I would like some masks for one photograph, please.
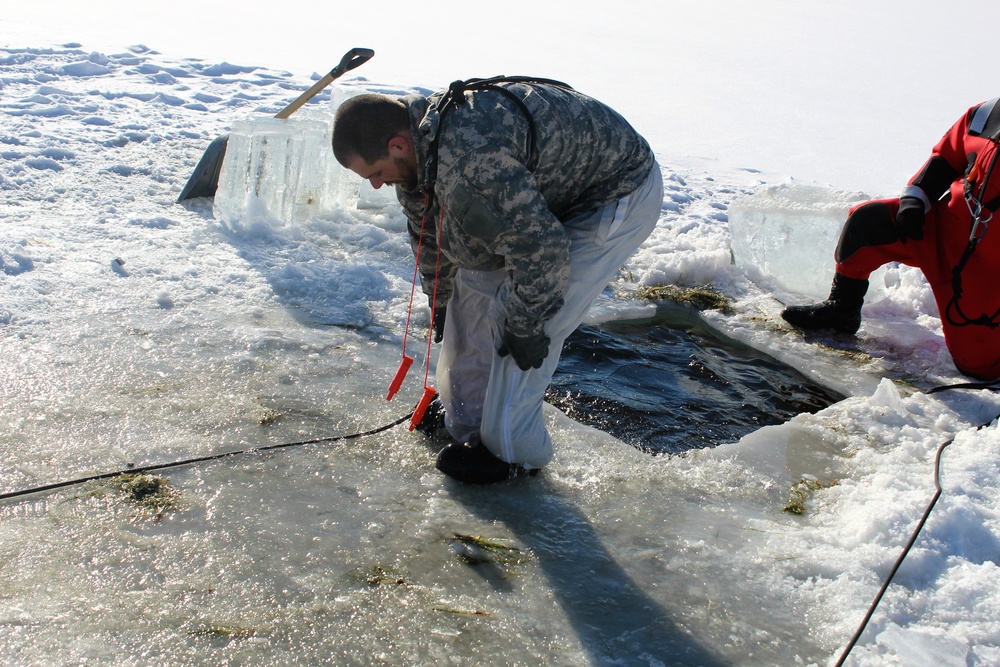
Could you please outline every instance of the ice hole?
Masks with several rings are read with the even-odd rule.
[[[845,397],[813,382],[797,370],[753,348],[729,338],[695,318],[664,314],[652,320],[608,323],[600,326],[583,325],[566,340],[560,362],[546,399],[578,422],[600,429],[641,450],[656,454],[671,454],[733,442],[763,426],[783,423],[798,413],[814,413]]]

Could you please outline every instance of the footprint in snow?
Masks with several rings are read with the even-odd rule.
[[[32,258],[23,252],[16,250],[9,251],[11,252],[0,251],[0,271],[9,276],[15,276],[30,271],[34,269],[34,263]],[[23,251],[23,246],[16,247]]]

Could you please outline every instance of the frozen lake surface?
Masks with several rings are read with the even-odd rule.
[[[731,262],[728,207],[770,177],[748,170],[710,172],[663,161],[666,195],[658,228],[600,302],[587,323],[626,337],[617,323],[655,317],[655,306],[634,296],[639,285],[710,285],[732,299],[733,313],[704,312],[699,323],[769,355],[846,398],[812,414],[808,411],[716,447],[657,457],[546,408],[557,456],[541,477],[491,489],[466,488],[443,479],[433,468],[435,446],[401,426],[372,436],[223,459],[164,472],[168,489],[141,502],[110,480],[0,504],[0,654],[12,665],[85,664],[466,664],[487,656],[509,665],[828,665],[852,634],[931,494],[931,461],[939,443],[954,438],[946,460],[944,500],[852,658],[857,666],[910,659],[914,645],[927,665],[991,665],[1000,660],[996,563],[1000,434],[990,423],[1000,406],[991,392],[926,394],[929,386],[958,380],[940,335],[928,289],[914,273],[895,266],[873,293],[858,340],[806,340],[783,327],[777,313],[798,296],[750,279]],[[406,415],[421,391],[417,372],[389,404],[384,390],[397,364],[413,266],[401,214],[391,207],[344,208],[287,225],[257,217],[220,221],[209,202],[174,203],[203,148],[237,116],[271,115],[309,84],[286,73],[228,63],[171,59],[139,46],[109,54],[68,46],[0,49],[0,217],[0,452],[0,490],[9,491],[112,470],[374,429]]]

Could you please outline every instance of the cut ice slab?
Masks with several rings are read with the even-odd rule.
[[[265,220],[279,225],[299,222],[315,217],[330,217],[336,210],[353,207],[378,209],[394,201],[392,187],[376,192],[370,185],[336,163],[331,146],[332,114],[321,111],[310,111],[288,120],[269,118],[238,121],[233,124],[214,202],[214,217],[230,223],[253,220]]]
[[[862,194],[815,186],[784,184],[759,188],[753,195],[733,201],[728,210],[732,236],[732,248],[735,264],[746,272],[751,279],[765,287],[772,285],[791,293],[814,299],[823,299],[828,295],[834,271],[834,254],[844,222],[851,207],[869,198]]]

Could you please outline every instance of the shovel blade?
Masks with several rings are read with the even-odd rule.
[[[224,159],[228,142],[228,135],[224,135],[215,139],[209,146],[195,168],[187,183],[178,197],[177,202],[200,197],[214,197],[217,189],[221,167]]]

